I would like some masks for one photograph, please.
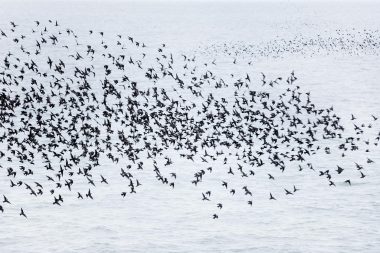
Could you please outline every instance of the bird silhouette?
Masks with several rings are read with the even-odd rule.
[[[26,214],[25,214],[23,209],[21,207],[20,216],[25,216],[23,217],[27,218]]]

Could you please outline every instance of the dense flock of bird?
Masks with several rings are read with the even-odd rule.
[[[353,28],[350,30],[337,30],[325,34],[311,35],[299,34],[293,37],[286,39],[282,38],[278,38],[258,44],[249,44],[242,42],[219,43],[204,46],[200,46],[196,53],[207,54],[211,57],[216,57],[221,55],[251,60],[263,57],[278,58],[285,58],[296,55],[297,56],[312,57],[316,55],[330,55],[336,53],[357,56],[366,54],[371,55],[379,55],[380,51],[380,33],[378,30],[364,29],[357,29]]]
[[[0,29],[1,60],[0,73],[0,136],[1,148],[0,155],[1,181],[10,187],[33,198],[48,196],[53,205],[61,206],[70,197],[82,201],[95,199],[94,187],[113,187],[112,177],[105,176],[110,170],[124,181],[123,189],[114,189],[121,199],[138,192],[144,185],[145,170],[160,184],[175,190],[177,180],[187,181],[195,190],[211,176],[218,181],[219,188],[209,190],[206,184],[199,193],[199,200],[215,207],[215,212],[209,216],[217,220],[225,204],[214,197],[215,190],[234,197],[242,196],[248,208],[254,205],[257,194],[249,183],[253,178],[261,176],[261,180],[277,180],[273,170],[285,175],[289,170],[308,171],[326,179],[328,185],[335,187],[337,182],[346,187],[367,177],[366,167],[376,162],[371,157],[371,151],[380,143],[380,132],[369,140],[366,135],[367,130],[376,127],[379,115],[369,115],[370,123],[361,123],[352,115],[353,134],[349,134],[332,107],[320,108],[312,102],[310,93],[301,91],[294,71],[286,78],[279,77],[271,81],[263,74],[257,81],[249,72],[242,75],[228,72],[228,77],[220,77],[211,69],[219,67],[217,61],[204,62],[191,55],[172,55],[164,43],[158,47],[147,45],[131,36],[106,34],[106,32],[90,30],[80,38],[74,30],[62,26],[56,21],[49,20],[22,26],[13,22]],[[309,158],[318,153],[342,152],[342,155],[364,149],[368,156],[364,160],[345,168],[338,162],[330,168],[321,168],[309,162]],[[296,184],[284,188],[283,197],[268,190],[264,197],[271,201],[297,194],[300,189]],[[4,194],[0,206],[0,213],[6,213],[11,205],[17,205],[17,199],[11,199]],[[190,178],[186,178],[181,165],[186,162],[194,163],[194,172]],[[27,211],[20,205],[18,215],[28,217]],[[358,170],[353,174],[346,174],[346,170]]]

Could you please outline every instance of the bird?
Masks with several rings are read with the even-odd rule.
[[[5,195],[3,195],[3,203],[6,203],[11,204]]]
[[[284,189],[287,196],[288,195],[293,195],[293,193],[286,189]]]
[[[339,169],[336,170],[338,174],[341,174],[342,173],[344,169],[339,166],[336,167]]]
[[[101,178],[101,183],[103,183],[108,184],[107,180],[101,175],[100,174]]]
[[[93,180],[88,177],[87,176],[88,183],[94,186],[95,186],[95,184]],[[103,179],[102,180],[103,182]],[[105,180],[105,182],[106,182],[106,181]]]
[[[23,217],[27,218],[26,214],[25,214],[23,209],[21,207],[20,216],[25,216]]]
[[[58,198],[54,197],[54,200],[53,205],[59,205],[60,206],[61,205]]]
[[[202,200],[209,201],[211,200],[207,197],[206,197],[204,193],[202,193],[202,194]]]

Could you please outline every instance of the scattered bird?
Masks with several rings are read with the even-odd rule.
[[[25,216],[23,217],[27,218],[26,214],[25,214],[23,209],[21,208],[20,216]]]
[[[3,195],[3,203],[6,203],[11,204],[5,195]]]
[[[293,193],[286,189],[284,189],[287,196],[288,195],[293,195]]]

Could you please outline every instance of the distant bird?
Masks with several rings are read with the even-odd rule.
[[[5,195],[3,195],[3,203],[6,203],[11,204]]]
[[[207,198],[203,192],[202,195],[202,200],[210,201],[210,199],[208,197]]]
[[[25,214],[23,209],[21,208],[20,216],[25,216],[23,217],[27,218],[26,214]]]
[[[357,169],[358,170],[362,170],[363,168],[364,167],[360,165],[356,163],[355,162]]]
[[[58,200],[55,196],[54,199],[53,205],[56,204],[54,205],[59,205],[60,206],[61,205],[59,201],[59,198]]]
[[[284,189],[287,196],[288,195],[293,195],[293,193],[286,189]]]
[[[101,183],[103,183],[108,184],[107,180],[101,175],[100,174],[101,178]]]
[[[339,169],[336,170],[338,174],[341,174],[342,173],[344,169],[339,166],[336,167]]]
[[[89,188],[87,195],[86,193],[86,197],[93,199],[90,189]]]

